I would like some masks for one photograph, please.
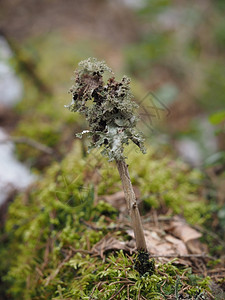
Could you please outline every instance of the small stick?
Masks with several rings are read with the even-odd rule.
[[[125,288],[125,285],[123,285],[116,293],[112,295],[109,299],[110,300],[114,299],[117,295],[119,295],[121,291]]]
[[[162,257],[167,258],[207,258],[216,260],[217,259],[213,257],[205,254],[194,254],[178,255],[180,254],[174,255],[176,254],[172,255],[173,254],[169,255],[150,255],[152,259],[153,258],[158,258]]]
[[[137,203],[136,198],[131,182],[127,165],[124,160],[117,160],[116,162],[122,183],[123,188],[125,197],[127,204],[129,214],[131,218],[132,227],[134,231],[134,234],[136,242],[137,249],[147,251],[147,248],[145,239],[142,225],[139,211]]]
[[[8,138],[1,140],[0,139],[0,144],[6,143],[9,142],[17,143],[26,144],[34,148],[35,148],[40,151],[44,152],[48,154],[53,154],[53,149],[45,145],[27,137],[10,137],[12,138]]]

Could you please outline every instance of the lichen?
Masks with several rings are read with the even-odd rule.
[[[145,153],[142,135],[136,130],[136,126],[138,119],[135,114],[135,110],[138,106],[132,99],[132,95],[129,87],[130,81],[125,75],[120,82],[115,80],[115,77],[109,77],[106,83],[103,76],[107,71],[109,74],[113,72],[104,62],[89,58],[86,60],[79,63],[79,67],[75,73],[75,85],[69,90],[72,94],[72,101],[70,105],[66,106],[73,112],[78,112],[84,115],[88,123],[90,131],[84,131],[92,140],[89,149],[103,147],[102,154],[108,156],[110,161],[124,159],[123,151],[124,149],[124,145],[128,145],[130,140],[140,148],[143,153]],[[81,137],[82,133],[76,136]]]

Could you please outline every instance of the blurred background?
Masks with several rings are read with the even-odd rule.
[[[13,197],[14,189],[24,188],[39,175],[55,160],[60,161],[70,149],[74,138],[74,133],[86,128],[84,121],[77,115],[69,113],[63,106],[71,102],[71,97],[67,92],[73,83],[71,79],[79,61],[92,57],[105,61],[113,70],[119,79],[124,73],[131,78],[131,85],[135,100],[140,104],[140,128],[144,132],[147,143],[152,144],[186,161],[193,166],[203,168],[217,187],[216,192],[219,196],[221,217],[225,216],[224,193],[225,129],[225,2],[221,0],[201,0],[197,1],[171,0],[66,0],[0,0],[0,171],[1,204],[7,198]]]

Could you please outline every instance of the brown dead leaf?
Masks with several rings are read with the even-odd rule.
[[[115,208],[121,212],[125,212],[127,210],[126,203],[123,190],[110,195],[104,195],[99,198],[102,199],[109,203],[110,204]]]
[[[185,244],[182,240],[176,238],[170,235],[166,235],[165,238],[165,240],[169,242],[171,244],[171,248],[175,254],[179,256],[186,255],[188,254],[188,251]]]
[[[103,195],[99,197],[99,200],[103,199],[104,200],[110,204],[115,208],[121,212],[122,213],[126,212],[127,214],[127,207],[125,198],[124,193],[123,191],[119,191],[111,195]],[[134,187],[134,193],[135,193],[137,200],[140,196],[140,192],[138,188],[136,187]]]
[[[170,233],[184,242],[188,251],[188,253],[194,254],[198,254],[207,253],[208,251],[207,246],[203,244],[198,240],[202,235],[200,232],[194,229],[189,225],[185,222],[185,220],[179,217],[176,217],[165,230]]]
[[[208,249],[206,245],[201,243],[199,240],[195,239],[196,240],[189,240],[186,244],[186,245],[188,249],[189,253],[196,254],[208,253]]]
[[[93,246],[91,250],[93,254],[101,256],[103,258],[105,252],[109,250],[122,250],[130,252],[132,252],[132,249],[128,246],[126,242],[122,241],[119,240],[110,234],[108,234],[97,243]]]
[[[152,255],[178,255],[176,256],[183,255],[187,255],[188,251],[184,242],[170,235],[166,235],[165,237],[159,235],[159,233],[154,231],[144,230],[144,233],[148,250]],[[127,230],[127,233],[133,238],[134,238],[134,234],[132,230]]]
[[[176,217],[169,220],[169,226],[168,221],[164,222],[156,222],[154,225],[145,223],[144,235],[145,235],[147,247],[150,255],[157,257],[158,260],[164,263],[169,261],[172,257],[176,257],[176,263],[188,266],[192,265],[194,255],[204,255],[208,252],[206,247],[197,239],[202,236],[198,231],[192,228],[185,221],[179,217]],[[132,239],[129,241],[121,241],[111,233],[107,235],[95,245],[93,246],[91,252],[95,255],[100,255],[103,259],[105,251],[112,250],[123,250],[131,253],[135,251],[136,249],[133,230],[130,229],[125,231]],[[192,257],[192,260],[187,258]],[[116,197],[115,194],[112,196]],[[118,197],[122,195],[118,195]]]
[[[169,232],[176,237],[180,239],[185,243],[189,242],[191,240],[195,240],[201,237],[202,235],[201,233],[194,229],[189,225],[182,219],[177,217],[177,219],[176,220],[171,222],[170,226],[166,228],[166,231]]]

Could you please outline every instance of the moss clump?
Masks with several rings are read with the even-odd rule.
[[[75,143],[74,148],[60,164],[55,163],[47,170],[44,178],[26,194],[22,194],[11,204],[5,231],[7,242],[4,250],[0,254],[1,261],[7,261],[7,265],[1,264],[0,270],[4,283],[7,288],[8,299],[89,299],[92,294],[92,299],[109,299],[119,291],[120,299],[127,299],[127,292],[133,300],[140,294],[147,299],[161,299],[163,294],[168,295],[174,295],[178,275],[182,278],[181,283],[177,284],[178,288],[188,287],[184,290],[192,295],[197,295],[196,290],[199,286],[202,293],[207,284],[203,285],[200,278],[194,277],[195,282],[191,285],[189,277],[194,276],[189,269],[190,276],[182,276],[184,270],[174,266],[173,263],[162,265],[156,264],[156,273],[151,276],[140,277],[139,273],[133,269],[134,257],[129,257],[122,253],[109,254],[105,256],[105,261],[98,257],[91,257],[90,252],[91,248],[104,237],[109,230],[110,224],[115,222],[117,212],[108,204],[101,202],[94,204],[94,193],[108,193],[114,189],[119,189],[114,169],[110,167],[110,173],[115,180],[114,183],[107,174],[108,166],[103,157],[96,155],[98,170],[90,164],[91,156],[83,158],[80,143]],[[161,176],[166,179],[175,169],[171,167],[172,161],[165,163],[152,152],[147,157],[149,166],[144,168],[144,177],[143,170],[142,156],[131,152],[130,158],[133,164],[137,164],[137,168],[133,171],[132,176],[135,182],[140,182],[142,189],[148,185],[149,180],[160,181]],[[183,205],[183,211],[189,208],[190,195],[197,198],[197,184],[194,189],[191,181],[197,176],[183,167],[179,167],[179,163],[173,162],[177,167],[171,186],[166,186],[168,192],[174,189],[174,185],[183,186],[183,193],[181,198],[179,192],[177,197]],[[114,233],[118,239],[125,240],[126,234],[115,229]],[[94,223],[98,230],[87,226],[82,220]],[[158,169],[162,170],[154,174],[152,178],[148,176]],[[159,200],[161,196],[162,189],[158,189]],[[96,181],[96,174],[101,177]]]
[[[81,255],[80,253],[75,255],[68,263],[68,267],[75,269],[80,280],[74,281],[73,289],[65,291],[61,296],[74,299],[101,299],[106,300],[118,296],[114,299],[128,300],[128,296],[132,299],[137,299],[141,297],[144,299],[174,299],[176,294],[180,296],[180,299],[190,299],[201,294],[207,296],[207,285],[209,282],[209,278],[203,280],[202,278],[192,274],[191,269],[186,269],[178,268],[171,262],[167,264],[157,264],[157,268],[154,275],[150,276],[147,274],[144,276],[140,276],[138,272],[133,269],[134,260],[134,256],[128,256],[121,251],[118,253],[107,257],[106,261],[103,265],[100,260]],[[181,292],[184,288],[185,292]],[[53,299],[61,299],[57,297]]]

